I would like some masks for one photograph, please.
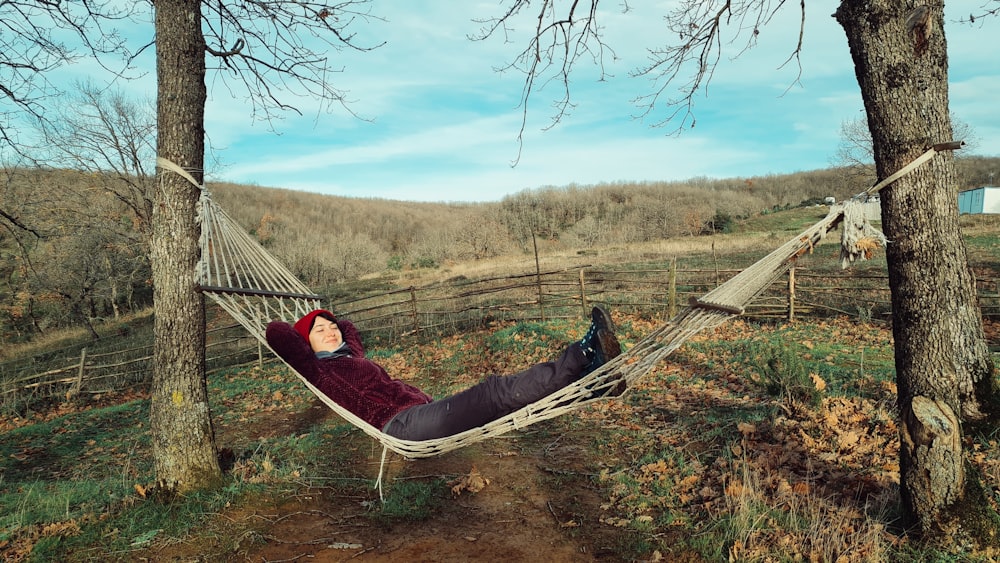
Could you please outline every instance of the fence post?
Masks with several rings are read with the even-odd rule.
[[[715,242],[713,239],[711,247],[715,269],[715,288],[722,284],[721,283],[719,264],[718,256],[716,252]]]
[[[260,369],[263,369],[263,347],[262,343],[260,339],[255,339],[257,343],[258,359],[258,365]]]
[[[668,317],[673,318],[677,313],[677,295],[676,290],[677,262],[676,257],[672,257],[669,268],[668,279]]]
[[[538,298],[538,302],[541,321],[545,323],[545,312],[543,302],[543,294],[539,256],[536,238],[536,236],[532,228],[532,237],[536,267],[536,278]]]
[[[411,315],[413,326],[414,333],[416,334],[420,332],[420,328],[419,323],[417,305],[417,300],[414,286],[410,286],[411,302]]]
[[[80,361],[76,380],[67,393],[67,399],[77,396],[82,391],[82,384],[85,368],[86,352],[86,348],[82,348],[81,351]]]
[[[794,321],[795,311],[795,268],[794,266],[789,269],[788,274],[788,321],[790,322]]]
[[[579,272],[580,296],[584,319],[589,317],[587,299],[585,289],[585,285],[584,268],[581,268]]]

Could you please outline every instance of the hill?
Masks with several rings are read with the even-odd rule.
[[[322,292],[359,278],[507,259],[516,261],[531,257],[536,247],[544,255],[594,252],[600,249],[632,249],[664,241],[694,241],[707,234],[737,231],[749,221],[782,210],[815,203],[827,197],[848,198],[871,183],[870,170],[830,169],[764,177],[563,186],[525,190],[495,202],[465,204],[412,202],[332,196],[247,185],[209,184],[210,191],[223,208],[311,287]],[[148,308],[152,298],[148,252],[152,203],[150,179],[107,178],[66,170],[9,169],[1,207],[8,216],[0,235],[0,346],[27,341],[56,328],[80,327],[97,339],[95,324]],[[964,188],[982,185],[1000,165],[1000,158],[958,159]]]

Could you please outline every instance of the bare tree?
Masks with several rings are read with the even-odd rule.
[[[980,424],[998,419],[991,406],[1000,403],[965,248],[959,233],[955,164],[947,151],[883,191],[883,224],[891,243],[887,252],[893,303],[899,405],[902,417],[901,442],[902,497],[908,524],[928,541],[969,545],[998,542],[997,521],[974,477],[966,473],[962,442],[962,423]],[[916,6],[894,0],[842,0],[834,16],[846,33],[866,111],[877,173],[881,179],[901,169],[933,145],[953,140],[953,131],[948,106],[947,59],[942,0]],[[694,123],[693,103],[698,92],[711,80],[721,56],[722,32],[732,25],[747,50],[753,47],[760,32],[787,3],[758,0],[682,0],[665,15],[667,45],[650,50],[652,62],[635,73],[655,80],[653,91],[636,99],[646,115],[662,116],[657,125],[673,125],[678,130]],[[535,33],[509,66],[526,73],[522,97],[525,110],[536,84],[551,80],[563,83],[565,92],[554,120],[560,120],[569,106],[569,74],[584,57],[593,57],[599,65],[608,49],[600,35],[598,0],[560,4],[554,0],[507,0],[501,15],[485,21],[479,39],[507,33],[520,15],[530,20]],[[798,4],[801,23],[786,62],[799,65],[806,13],[804,1]],[[984,4],[983,15],[997,13]],[[667,95],[677,85],[678,96]]]
[[[156,117],[154,104],[134,101],[114,89],[100,88],[91,82],[78,84],[77,91],[54,102],[47,118],[39,122],[39,130],[49,149],[48,163],[53,166],[89,172],[93,182],[84,189],[104,191],[128,209],[132,216],[131,224],[124,236],[139,235],[143,246],[147,248],[151,230],[155,173],[151,168],[155,160]]]
[[[335,71],[326,53],[344,48],[366,50],[356,45],[350,27],[371,17],[365,0],[350,0],[331,6],[321,2],[282,0],[267,2],[204,2],[197,0],[158,0],[155,5],[158,92],[157,97],[157,154],[190,172],[196,183],[203,183],[207,55],[219,63],[216,76],[235,92],[251,102],[255,117],[269,120],[295,107],[282,100],[284,96],[306,95],[324,104],[345,104],[344,94],[328,80]],[[206,390],[204,356],[205,335],[203,301],[192,276],[199,256],[199,227],[195,220],[199,189],[178,174],[159,169],[153,213],[152,263],[156,315],[153,386],[151,396],[151,423],[157,479],[163,490],[181,492],[213,486],[220,478]]]
[[[103,1],[71,3],[27,0],[11,0],[0,3],[0,113],[0,158],[28,162],[33,159],[31,142],[19,126],[33,120],[49,122],[48,102],[62,94],[61,89],[49,78],[54,71],[84,57],[94,60],[115,76],[129,77],[131,62],[143,49],[131,50],[113,25],[132,20],[140,3]],[[16,213],[0,201],[0,224],[27,232],[33,228],[19,221]]]
[[[836,166],[844,167],[852,178],[858,178],[863,184],[872,185],[877,181],[874,170],[874,150],[867,120],[863,118],[857,118],[842,122],[840,132],[840,141],[836,152],[831,162]],[[978,145],[978,140],[973,131],[972,126],[958,118],[952,112],[951,119],[954,133],[953,138],[964,141],[963,150],[974,150]]]

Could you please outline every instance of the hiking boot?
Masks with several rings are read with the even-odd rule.
[[[594,358],[595,350],[599,345],[598,331],[603,330],[608,331],[613,334],[614,330],[613,322],[609,314],[603,308],[595,306],[592,310],[591,314],[592,322],[587,332],[581,340],[580,345],[587,357],[592,360]]]
[[[580,346],[590,363],[584,371],[584,375],[595,370],[608,361],[620,355],[621,347],[614,333],[614,324],[608,312],[602,308],[595,306],[592,310],[592,322],[588,331],[580,342]]]
[[[597,327],[599,329],[607,330],[613,334],[615,331],[615,326],[609,313],[603,308],[599,306],[596,306],[592,308],[591,316],[592,320],[592,325]]]

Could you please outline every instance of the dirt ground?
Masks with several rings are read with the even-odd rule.
[[[273,563],[295,561],[431,562],[482,561],[544,561],[551,563],[620,560],[622,532],[597,522],[601,500],[590,487],[584,447],[570,443],[551,423],[539,423],[540,429],[483,442],[429,459],[407,460],[393,453],[386,467],[387,488],[407,479],[444,479],[453,490],[426,520],[383,523],[368,516],[379,499],[376,491],[365,497],[349,498],[335,489],[311,488],[272,506],[260,508],[237,508],[216,518],[215,545],[181,542],[132,554],[133,561],[249,561]],[[319,402],[304,412],[277,420],[258,420],[252,433],[265,437],[311,426],[324,417],[337,417]],[[370,469],[372,478],[377,475],[382,450],[369,438],[360,434],[357,448],[371,452],[361,463]],[[224,538],[226,521],[236,530],[257,529],[241,538]],[[226,443],[225,428],[220,433],[220,443]]]
[[[267,544],[248,554],[248,560],[276,562],[306,557],[316,561],[519,561],[546,560],[553,563],[594,560],[600,547],[592,547],[581,538],[574,538],[570,533],[581,515],[572,514],[562,501],[539,487],[538,482],[543,475],[542,459],[488,450],[475,467],[477,473],[488,483],[478,492],[463,491],[444,503],[428,521],[397,524],[384,528],[351,515],[365,509],[349,499],[332,497],[322,492],[290,500],[273,513],[260,515],[274,522],[269,531]],[[406,464],[405,473],[415,475],[468,476],[473,470],[467,455],[455,453],[428,460],[392,462]]]

